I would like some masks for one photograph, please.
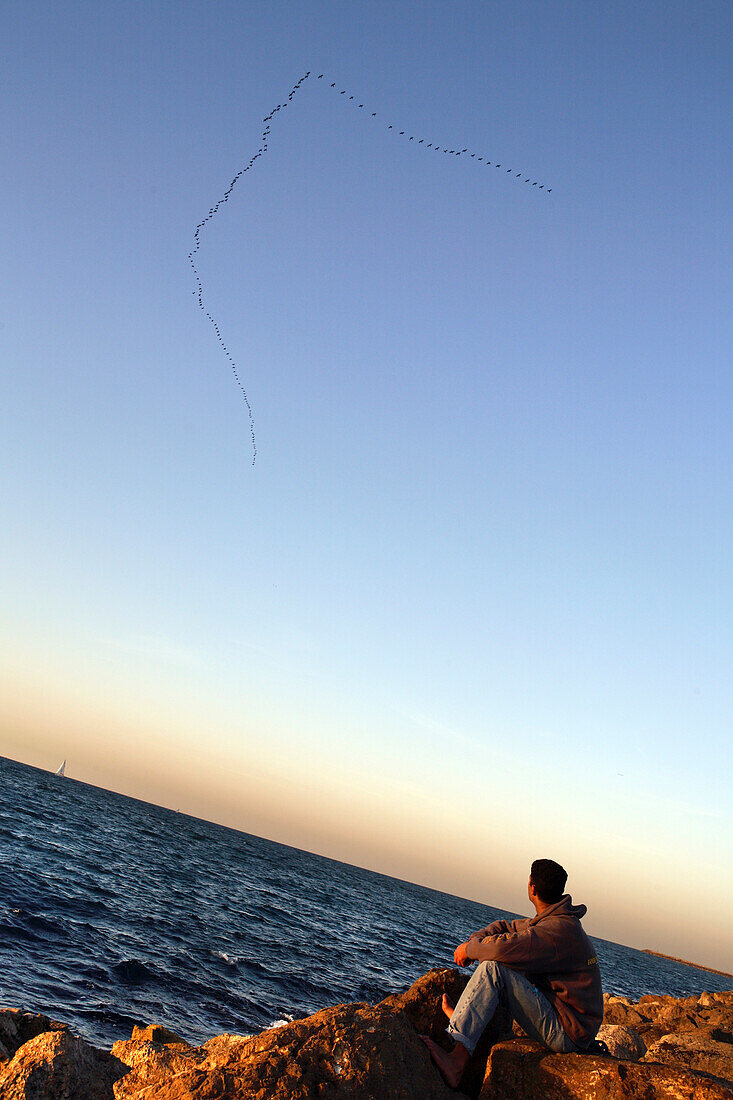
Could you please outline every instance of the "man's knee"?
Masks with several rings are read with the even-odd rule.
[[[485,960],[478,964],[477,970],[482,972],[484,976],[495,984],[501,981],[503,970],[502,964],[493,960]]]

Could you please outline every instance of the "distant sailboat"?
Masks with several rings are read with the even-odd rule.
[[[64,759],[62,763],[58,769],[54,774],[59,777],[64,777],[65,773],[66,759]]]

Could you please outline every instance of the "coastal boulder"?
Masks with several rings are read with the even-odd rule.
[[[369,1100],[440,1100],[456,1095],[443,1084],[419,1035],[424,1033],[449,1046],[445,1032],[447,1021],[440,1004],[444,992],[455,1003],[467,983],[467,974],[452,969],[429,972],[404,993],[392,995],[377,1005],[360,1004],[340,1005],[254,1036],[219,1035],[196,1049],[162,1027],[135,1028],[132,1039],[114,1044],[111,1052],[127,1069],[114,1084],[114,1100],[189,1100],[213,1097],[261,1100],[277,1097],[299,1100],[321,1097]],[[490,1042],[507,1031],[508,1017],[499,1014],[485,1038],[485,1050],[476,1052],[466,1079],[477,1096],[482,1082]]]
[[[447,1019],[440,1005],[444,994],[454,1006],[471,977],[465,970],[450,969],[434,969],[417,980],[405,993],[392,995],[380,1004],[395,1011],[404,1011],[418,1034],[428,1036],[448,1051],[453,1044],[446,1035]],[[504,1008],[499,1006],[478,1044],[465,1070],[461,1084],[461,1092],[472,1097],[478,1096],[484,1079],[486,1065],[490,1049],[496,1042],[509,1037],[512,1033],[512,1018]]]
[[[604,1010],[603,1023],[623,1026],[632,1028],[641,1033],[650,1026],[651,1018],[648,1012],[643,1013],[638,1006],[627,997],[604,995]]]
[[[596,1038],[605,1043],[611,1056],[616,1059],[637,1062],[645,1055],[647,1047],[635,1029],[621,1025],[603,1024],[598,1031]]]
[[[160,1077],[149,1077],[143,1088],[137,1073],[118,1079],[114,1092],[116,1100],[142,1099],[167,1100],[270,1100],[276,1097],[298,1100],[325,1098],[342,1100],[448,1100],[456,1095],[446,1087],[432,1065],[429,1055],[405,1013],[382,1005],[352,1004],[338,1006],[250,1038],[222,1036],[187,1055],[184,1048],[166,1047],[168,1054],[182,1058],[186,1064],[169,1070],[158,1060]],[[124,1057],[117,1043],[115,1049]]]
[[[0,1067],[0,1100],[83,1100],[114,1100],[113,1083],[125,1069],[113,1056],[100,1051],[63,1029],[43,1032],[21,1045],[12,1059]]]
[[[702,1028],[695,1031],[667,1034],[650,1046],[644,1058],[645,1062],[665,1063],[692,1070],[714,1075],[727,1081],[733,1086],[733,1035],[716,1028]]]
[[[455,1003],[468,980],[465,972],[448,969],[428,972],[404,993],[392,995],[376,1005],[361,1003],[336,1006],[253,1037],[220,1035],[195,1049],[164,1030],[136,1028],[131,1040],[115,1044],[111,1053],[128,1069],[114,1084],[114,1100],[205,1100],[209,1098],[263,1100],[280,1097],[290,1100],[314,1100],[321,1097],[336,1100],[447,1100],[457,1094],[446,1087],[419,1036],[424,1033],[450,1047],[445,1031],[447,1021],[440,1004],[444,992]],[[508,1033],[508,1016],[498,1013],[469,1066],[463,1084],[464,1095],[478,1096],[482,1083],[490,1043]]]
[[[497,1012],[467,1068],[458,1094],[446,1087],[419,1035],[425,1034],[448,1049],[441,999],[444,992],[453,1004],[467,984],[466,972],[452,969],[429,972],[403,993],[392,995],[377,1004],[342,1004],[254,1036],[218,1035],[196,1048],[162,1025],[136,1026],[131,1039],[115,1043],[110,1054],[102,1053],[46,1017],[8,1011],[0,1014],[0,1034],[6,1050],[15,1052],[0,1067],[0,1100],[449,1100],[459,1094],[479,1100],[733,1100],[733,993],[681,999],[649,996],[635,1005],[626,998],[606,998],[606,1020],[599,1034],[615,1057],[586,1054],[556,1054],[522,1036],[512,1038],[508,1018]],[[610,1022],[608,1016],[630,1019],[635,1012],[646,1029],[642,1037],[628,1023]],[[676,1021],[687,1029],[659,1037],[658,1029]]]
[[[444,1033],[448,1022],[441,1008],[442,995],[446,995],[452,1004],[456,1003],[468,982],[469,974],[452,968],[431,970],[416,981],[403,993],[390,995],[379,1004],[394,1011],[404,1011],[417,1032],[421,1034],[426,1034],[437,1040]]]
[[[486,1076],[479,1100],[598,1100],[719,1100],[732,1100],[733,1091],[723,1082],[669,1065],[636,1063],[597,1056],[577,1054],[555,1054],[536,1043],[515,1039],[495,1045],[490,1055]]]
[[[180,1040],[173,1044],[142,1037],[147,1033],[155,1033],[158,1028],[154,1026],[149,1028],[135,1028],[132,1039],[115,1043],[111,1051],[112,1056],[117,1059],[122,1068],[122,1073],[114,1085],[114,1098],[129,1098],[144,1095],[144,1090],[152,1086],[159,1086],[168,1078],[197,1066],[203,1057],[201,1051]]]
[[[186,1040],[182,1039],[179,1035],[162,1025],[149,1025],[147,1026],[135,1025],[133,1029],[132,1040],[143,1040],[158,1044],[169,1045],[178,1045],[189,1046]]]
[[[9,1060],[23,1044],[45,1032],[67,1030],[67,1025],[53,1020],[43,1014],[34,1014],[12,1009],[0,1009],[0,1063]]]

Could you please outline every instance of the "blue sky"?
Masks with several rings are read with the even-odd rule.
[[[4,246],[2,302],[3,671],[7,689],[0,752],[52,768],[67,754],[72,774],[321,851],[521,911],[527,861],[540,853],[564,861],[600,935],[730,966],[730,859],[731,569],[730,8],[726,4],[184,4],[9,4],[3,43]],[[253,410],[258,459],[253,467],[247,410],[228,363],[196,302],[188,258],[195,226],[259,147],[263,119],[307,70],[314,74],[273,121],[268,150],[202,233],[198,261],[206,300],[235,359]],[[387,126],[486,157],[493,166],[420,148]],[[680,930],[675,914],[683,896],[706,914],[704,934]],[[322,71],[369,108],[361,111],[315,78]],[[517,181],[505,165],[544,183],[551,195]]]

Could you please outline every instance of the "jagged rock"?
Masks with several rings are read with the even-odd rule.
[[[650,1024],[650,1016],[640,1011],[633,1002],[624,997],[604,997],[604,1023],[613,1024],[632,1028],[640,1033]]]
[[[391,996],[374,1006],[362,1003],[337,1006],[255,1036],[220,1035],[195,1048],[163,1025],[137,1026],[131,1039],[114,1044],[111,1054],[103,1054],[46,1017],[6,1010],[0,1013],[0,1041],[12,1057],[0,1066],[0,1100],[318,1100],[447,1100],[457,1094],[445,1086],[418,1034],[424,1033],[448,1048],[445,1017],[440,1005],[443,992],[455,1003],[468,980],[465,971],[441,970],[428,973],[402,994]],[[461,1094],[487,1100],[733,1100],[733,1086],[724,1079],[733,1077],[733,992],[679,1000],[650,995],[633,1004],[628,998],[606,997],[604,1025],[599,1033],[615,1057],[554,1054],[525,1038],[505,1039],[511,1032],[508,1017],[497,1012],[461,1082]],[[679,1023],[687,1030],[661,1037],[661,1028]],[[638,1016],[643,1035],[628,1022]]]
[[[655,1030],[661,1030],[665,1033],[693,1031],[699,1026],[699,1020],[694,1010],[682,1003],[665,1004],[653,1018]]]
[[[731,1100],[733,1091],[723,1083],[670,1065],[637,1063],[581,1054],[555,1054],[535,1043],[515,1039],[497,1044],[491,1052],[485,1080],[478,1100],[602,1100]]]
[[[153,1042],[143,1036],[155,1034],[154,1029],[136,1029],[131,1040],[115,1044],[111,1052],[130,1069],[114,1086],[115,1100],[148,1100],[202,1100],[206,1097],[245,1097],[249,1100],[269,1100],[274,1096],[297,1100],[322,1096],[358,1100],[442,1100],[457,1095],[445,1086],[418,1035],[427,1034],[447,1046],[445,1031],[447,1021],[440,1004],[443,992],[455,1002],[465,986],[468,976],[453,969],[429,972],[403,994],[390,996],[375,1006],[364,1004],[341,1005],[252,1037],[218,1036],[197,1049],[184,1044]],[[464,1079],[464,1088],[477,1095],[483,1080],[489,1044],[507,1031],[508,1017],[499,1013],[484,1038],[484,1050],[478,1049]]]
[[[139,1081],[130,1074],[116,1082],[114,1093],[116,1100],[140,1100],[149,1097],[159,1100],[269,1100],[277,1096],[293,1100],[312,1100],[319,1097],[347,1100],[447,1100],[455,1094],[445,1086],[432,1065],[427,1050],[404,1012],[381,1005],[354,1004],[338,1006],[249,1039],[236,1038],[192,1051],[191,1064],[161,1078],[150,1080],[141,1093]],[[170,1056],[181,1057],[181,1047],[160,1047]]]
[[[470,976],[466,972],[453,969],[436,969],[429,972],[420,978],[403,993],[388,996],[380,1004],[393,1010],[404,1010],[418,1034],[427,1034],[436,1039],[445,1031],[447,1020],[441,1009],[442,994],[446,994],[454,1005],[465,988]]]
[[[137,1097],[150,1086],[158,1085],[168,1077],[195,1067],[201,1059],[199,1051],[186,1044],[174,1044],[156,1043],[146,1039],[133,1037],[131,1040],[118,1042],[113,1045],[111,1053],[123,1066],[124,1074],[114,1085],[114,1097]],[[150,1029],[135,1028],[136,1032]]]
[[[723,1004],[704,1012],[705,1025],[711,1027],[716,1027],[722,1031],[733,1033],[733,1005],[728,1006]]]
[[[189,1046],[189,1044],[176,1033],[162,1025],[149,1025],[147,1026],[135,1025],[133,1029],[132,1040],[146,1040],[152,1043],[173,1044]]]
[[[113,1083],[126,1069],[110,1054],[99,1051],[64,1029],[44,1032],[23,1043],[11,1060],[0,1067],[0,1100],[86,1100],[114,1100]]]
[[[0,1045],[6,1052],[6,1059],[12,1058],[20,1046],[43,1032],[67,1030],[67,1025],[53,1020],[43,1014],[33,1014],[14,1009],[0,1009]],[[0,1053],[0,1062],[6,1060]]]
[[[672,1064],[700,1072],[708,1073],[725,1080],[733,1086],[733,1036],[727,1041],[721,1041],[722,1035],[728,1035],[716,1028],[707,1028],[681,1033],[665,1035],[649,1048],[644,1059],[646,1061]]]
[[[638,1033],[633,1029],[623,1025],[603,1024],[598,1031],[597,1039],[605,1043],[613,1058],[635,1062],[640,1060],[646,1052],[646,1045]]]
[[[455,1004],[463,991],[470,977],[466,972],[453,969],[433,970],[418,980],[403,994],[395,994],[385,999],[381,1004],[394,1010],[404,1010],[418,1034],[426,1034],[448,1050],[453,1046],[446,1034],[447,1019],[441,1008],[442,995],[446,994],[451,1003]],[[512,1034],[512,1019],[508,1012],[500,1006],[482,1036],[463,1076],[461,1090],[469,1096],[477,1096],[483,1083],[485,1068],[489,1052],[494,1043]]]
[[[604,1024],[616,1024],[632,1028],[639,1033],[648,1048],[665,1035],[696,1031],[700,1028],[717,1026],[721,1031],[733,1031],[733,993],[722,992],[680,999],[656,995],[646,995],[635,1004],[627,998],[604,996]]]
[[[723,1006],[733,1010],[733,990],[725,991],[703,992],[698,999],[699,1004],[703,1007]]]

